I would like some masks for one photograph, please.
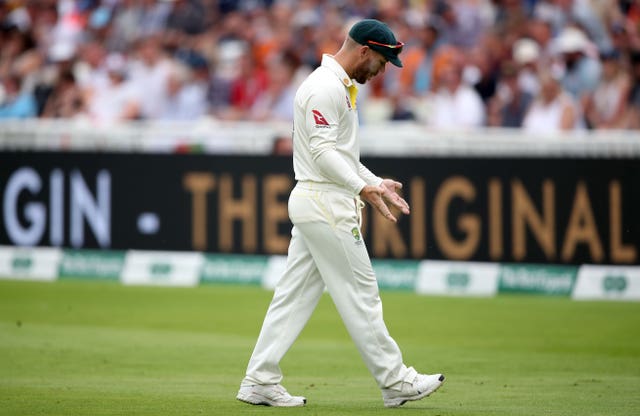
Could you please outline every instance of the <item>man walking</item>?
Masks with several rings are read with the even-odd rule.
[[[371,204],[386,218],[395,223],[396,219],[390,211],[387,202],[409,215],[409,205],[396,192],[403,186],[398,182],[377,177],[359,162],[358,121],[356,106],[357,82],[363,84],[376,75],[384,72],[387,61],[402,68],[399,57],[403,44],[398,42],[386,23],[367,18],[355,24],[349,31],[349,35],[335,56],[323,55],[322,64],[301,85],[296,93],[294,107],[293,157],[296,185],[289,198],[288,209],[293,226],[286,269],[276,288],[237,398],[250,404],[289,407],[302,406],[307,402],[304,397],[290,395],[280,383],[283,377],[279,363],[307,323],[326,287],[347,329],[368,368],[381,390],[385,407],[396,407],[410,401],[422,399],[438,389],[445,379],[442,374],[424,375],[404,365],[400,349],[388,332],[382,316],[382,307],[375,275],[360,232],[360,212],[363,200]]]

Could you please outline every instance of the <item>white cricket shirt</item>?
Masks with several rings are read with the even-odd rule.
[[[295,180],[337,184],[357,196],[365,185],[379,185],[383,180],[371,173],[360,161],[360,150],[357,136],[358,128],[358,117],[356,107],[357,88],[345,71],[333,57],[325,54],[320,67],[313,71],[299,87],[294,100],[293,160]]]

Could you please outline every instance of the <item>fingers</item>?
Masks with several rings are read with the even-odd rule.
[[[377,209],[378,212],[391,222],[396,223],[397,219],[393,215],[383,199],[383,195],[388,191],[383,187],[367,186],[360,195],[364,199]]]
[[[398,200],[397,203],[393,204],[396,206],[400,209],[403,214],[408,215],[410,214],[410,208],[407,202],[402,198],[398,196]]]
[[[384,201],[383,197],[385,189],[381,187],[376,190],[379,192],[374,192],[371,194],[372,198],[371,202],[382,215],[387,219],[395,223],[397,222],[397,219],[394,217],[389,208]]]
[[[403,188],[403,184],[399,182],[391,179],[384,179],[382,183],[383,186],[387,188],[391,191],[394,192]]]
[[[391,191],[385,186],[371,186],[367,185],[360,193],[361,198],[376,208],[379,213],[388,220],[394,223],[397,223],[397,219],[391,212],[389,207],[385,201],[387,201],[397,208],[405,214],[409,214],[409,208],[407,203],[396,193]]]
[[[408,203],[401,197],[396,193],[395,192],[389,195],[388,194],[388,199],[396,208],[400,209],[403,214],[410,214],[410,209]]]
[[[386,187],[383,193],[383,197],[387,200],[404,214],[406,215],[410,214],[410,208],[407,202],[395,192],[391,191]],[[401,185],[398,181],[397,184]]]
[[[397,219],[395,218],[391,212],[388,207],[381,198],[377,198],[374,204],[376,208],[385,218],[394,223],[396,223]]]
[[[402,212],[406,214],[410,214],[410,207],[406,200],[400,197],[400,202],[402,206],[401,208]]]

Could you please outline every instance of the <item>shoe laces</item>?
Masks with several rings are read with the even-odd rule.
[[[288,392],[282,385],[278,384],[277,383],[274,387],[274,391],[279,395],[282,397],[292,397]]]

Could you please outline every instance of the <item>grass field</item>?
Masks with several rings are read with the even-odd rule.
[[[385,409],[378,390],[347,335],[329,298],[325,296],[303,334],[281,364],[286,374],[283,384],[294,394],[306,395],[309,404],[304,408],[280,409],[249,406],[234,399],[272,293],[255,287],[213,286],[186,288],[125,287],[115,283],[60,281],[53,283],[0,281],[0,415],[367,415],[388,414],[463,415],[640,415],[640,303],[576,302],[563,298],[502,295],[491,299],[440,298],[388,292],[382,294],[388,328],[404,352],[405,362],[423,371],[444,372],[448,380],[436,394],[419,402],[409,403],[399,409]]]

